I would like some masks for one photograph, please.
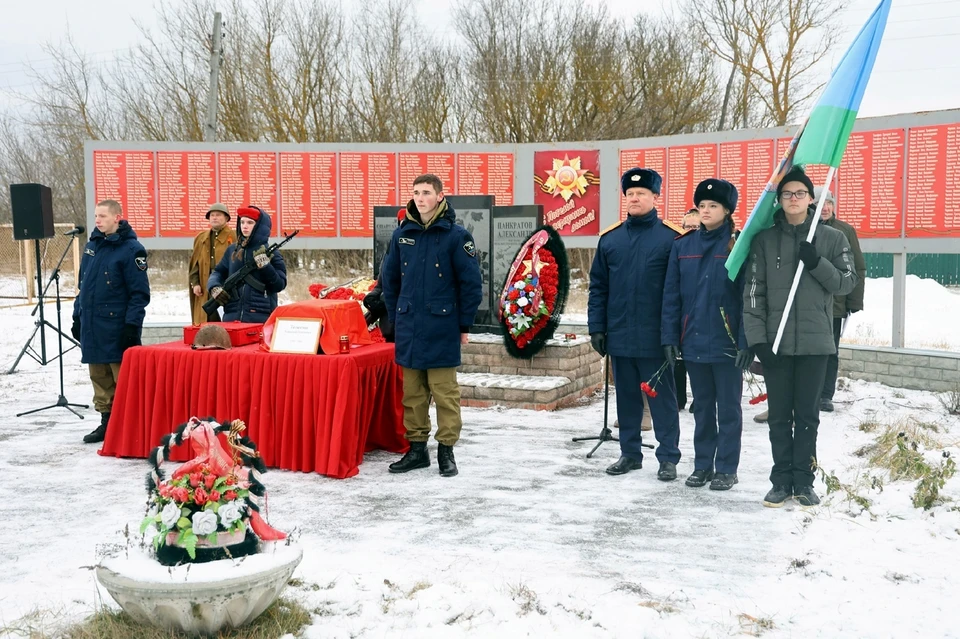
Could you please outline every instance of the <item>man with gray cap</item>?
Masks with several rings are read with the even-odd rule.
[[[206,288],[206,284],[212,270],[221,260],[228,246],[236,241],[235,231],[228,226],[230,215],[227,207],[221,203],[213,203],[205,215],[211,229],[200,232],[195,238],[189,265],[189,296],[191,305],[192,323],[196,325],[206,322],[217,322],[221,319],[217,311],[208,316],[201,306],[210,298]]]
[[[847,239],[850,246],[857,278],[857,285],[850,294],[834,296],[833,313],[833,324],[834,340],[838,350],[844,321],[850,314],[863,310],[864,285],[866,274],[865,260],[854,227],[836,218],[836,203],[833,195],[828,189],[821,213],[821,223],[841,231]],[[833,397],[835,392],[838,369],[838,352],[829,356],[825,378],[820,400],[820,410],[826,412],[834,412]],[[819,200],[821,189],[819,186],[815,191],[815,201]]]

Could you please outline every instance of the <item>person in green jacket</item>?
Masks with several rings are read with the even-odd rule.
[[[837,351],[833,337],[833,296],[851,294],[857,283],[850,246],[842,232],[826,226],[817,229],[813,242],[807,242],[806,237],[814,218],[812,182],[800,168],[794,168],[783,177],[777,188],[778,209],[775,213],[773,227],[762,231],[752,240],[744,290],[743,323],[747,343],[763,364],[769,407],[769,432],[774,462],[770,477],[772,487],[762,502],[767,507],[780,507],[792,496],[803,507],[820,503],[813,486],[817,460],[816,443],[819,420],[819,400],[829,356]],[[789,310],[786,305],[796,270],[801,263],[803,267],[794,303]],[[788,317],[777,354],[772,349],[782,316],[787,311]]]
[[[866,275],[866,266],[864,256],[859,243],[856,231],[853,226],[837,218],[835,212],[836,202],[832,193],[828,189],[821,213],[821,223],[842,232],[850,245],[858,281],[853,291],[847,295],[838,295],[834,297],[833,314],[833,323],[834,341],[838,349],[844,321],[851,314],[863,310],[864,290]],[[838,351],[829,356],[825,378],[820,400],[820,411],[825,412],[834,412],[833,398],[835,393],[838,370]],[[815,202],[819,200],[820,189],[816,188],[814,195]]]

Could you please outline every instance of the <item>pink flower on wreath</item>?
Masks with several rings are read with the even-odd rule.
[[[196,472],[189,475],[189,483],[191,487],[196,488],[202,484],[200,483],[204,480],[200,472]]]
[[[207,491],[202,487],[198,487],[194,492],[194,501],[197,505],[202,506],[208,501],[209,497]]]
[[[214,502],[218,502],[221,498],[221,496],[220,492],[216,490],[212,490],[209,494],[209,501]]]
[[[211,474],[205,475],[204,484],[208,491],[212,489],[217,478],[217,477]]]
[[[176,487],[170,490],[170,497],[175,501],[179,503],[185,503],[189,501],[189,491],[184,487]]]

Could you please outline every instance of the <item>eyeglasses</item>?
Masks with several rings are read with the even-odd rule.
[[[692,230],[699,229],[699,225],[686,225],[686,224],[681,227],[685,230]]]
[[[793,192],[789,191],[781,191],[781,199],[789,200],[790,199],[801,199],[807,197],[810,193],[804,189],[803,190]]]

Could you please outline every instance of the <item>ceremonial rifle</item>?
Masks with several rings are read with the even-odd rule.
[[[254,260],[250,260],[249,262],[245,262],[241,267],[227,278],[220,287],[232,300],[234,293],[241,285],[245,283],[245,279],[258,268]],[[270,246],[266,249],[265,254],[270,257],[285,244],[291,240],[299,233],[299,229],[293,232],[289,235],[285,236],[283,240]],[[212,297],[202,307],[205,313],[212,315],[221,304],[216,298]]]

